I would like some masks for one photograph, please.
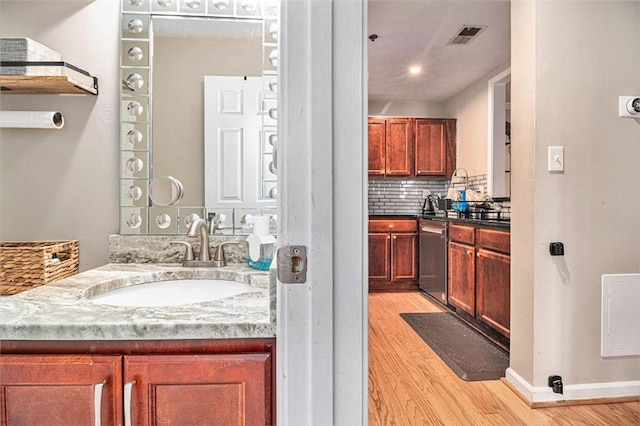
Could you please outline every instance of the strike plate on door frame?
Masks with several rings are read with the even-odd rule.
[[[277,278],[281,283],[290,284],[306,283],[307,263],[307,250],[305,246],[283,246],[278,249],[277,256]]]

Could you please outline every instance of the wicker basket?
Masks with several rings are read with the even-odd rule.
[[[67,277],[77,274],[79,257],[78,240],[66,241],[14,242],[0,242],[0,294],[5,295],[15,294],[24,291]]]

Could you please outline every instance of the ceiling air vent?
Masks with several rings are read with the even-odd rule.
[[[476,38],[478,34],[484,30],[487,26],[479,25],[465,25],[460,29],[454,37],[450,40],[448,44],[455,45],[464,45],[469,44],[472,40]]]

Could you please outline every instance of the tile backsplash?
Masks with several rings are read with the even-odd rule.
[[[368,189],[368,206],[370,215],[414,215],[419,214],[424,200],[423,190],[430,190],[432,194],[445,196],[448,188],[449,181],[445,179],[434,180],[430,180],[403,178],[390,178],[378,179],[370,178]]]
[[[368,193],[368,203],[369,215],[414,215],[419,214],[424,200],[423,191],[428,190],[434,195],[440,195],[443,199],[451,185],[450,179],[432,179],[388,178],[369,178]],[[486,193],[487,183],[487,174],[469,176],[466,187]],[[502,218],[510,217],[510,201],[500,200]],[[453,184],[453,188],[460,188],[466,185],[462,182]]]

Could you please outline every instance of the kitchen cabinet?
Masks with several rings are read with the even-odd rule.
[[[466,244],[462,244],[455,242],[450,242],[448,250],[449,262],[449,277],[448,300],[451,305],[463,310],[471,315],[475,315],[476,303],[475,270],[475,248]]]
[[[417,289],[418,272],[417,229],[417,219],[370,219],[369,224],[369,290],[410,290]]]
[[[368,165],[369,175],[374,176],[384,176],[386,172],[386,120],[373,118],[368,118]]]
[[[416,118],[414,127],[415,129],[415,165],[414,163],[415,176],[443,176],[450,177],[456,167],[456,147],[455,143],[456,137],[456,119],[432,119]]]
[[[273,342],[269,339],[233,339],[228,341],[124,342],[16,342],[3,343],[3,355],[0,359],[1,394],[3,426],[40,424],[55,425],[86,424],[119,425],[124,424],[147,425],[171,424],[190,425],[227,425],[231,424],[264,425],[273,423]],[[105,352],[109,354],[75,354],[66,352]],[[56,354],[43,354],[48,349]]]
[[[464,319],[469,320],[483,327],[487,327],[508,339],[510,335],[510,233],[506,231],[473,226],[450,224],[449,231],[449,255],[448,302],[456,308],[456,312]]]
[[[477,304],[476,317],[506,337],[510,338],[510,233],[484,229],[477,229],[479,248],[477,252],[476,273],[477,295]]]
[[[457,308],[462,310],[475,317],[476,303],[476,283],[475,248],[474,244],[475,240],[475,232],[473,227],[450,224],[449,231],[448,264],[448,302]]]
[[[401,117],[377,118],[370,117],[368,121],[369,133],[369,175],[374,176],[412,176],[413,172],[413,119]]]
[[[456,168],[455,157],[456,119],[436,119],[401,117],[369,117],[368,121],[369,149],[369,176],[410,176],[414,177],[444,176],[449,177]]]

